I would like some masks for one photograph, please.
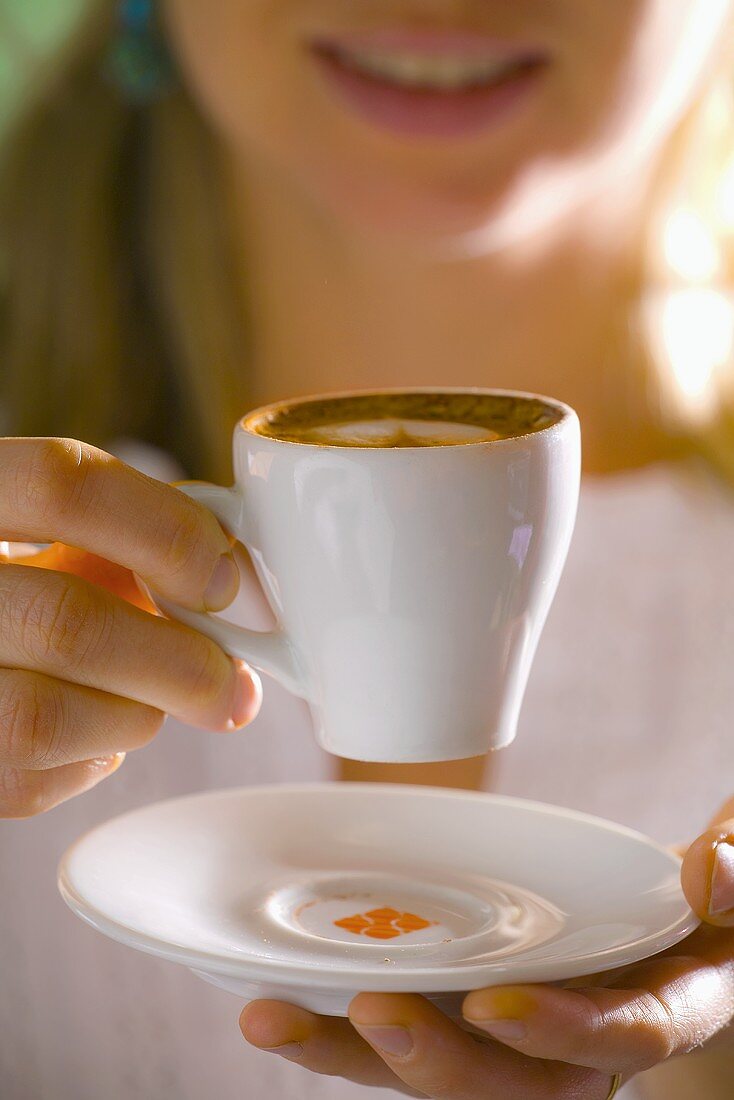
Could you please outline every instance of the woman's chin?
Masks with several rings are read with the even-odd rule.
[[[327,181],[321,180],[318,189],[321,207],[326,207],[346,231],[358,237],[371,237],[377,242],[393,242],[405,247],[446,243],[480,235],[492,238],[494,226],[504,222],[511,197],[500,192],[488,193],[485,187],[481,193],[473,193],[451,185],[441,188],[434,184],[425,186],[392,181],[386,176],[369,179],[362,173],[347,173]]]

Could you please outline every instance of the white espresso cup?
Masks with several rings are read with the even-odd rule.
[[[273,677],[309,703],[318,742],[332,754],[363,761],[426,762],[477,756],[512,742],[535,649],[565,561],[576,515],[580,473],[580,427],[574,410],[552,399],[508,391],[423,389],[352,393],[283,402],[248,413],[234,431],[235,484],[230,489],[198,482],[181,486],[186,493],[208,507],[248,551],[279,627],[268,634],[162,602],[163,610],[211,637],[230,653]],[[428,425],[430,446],[361,445],[283,438],[326,416],[331,422],[368,416],[376,401],[385,415],[414,417]],[[431,444],[430,430],[451,419],[457,402],[476,403],[505,436],[487,441]]]

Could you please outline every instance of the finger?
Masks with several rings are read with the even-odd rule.
[[[241,662],[232,661],[215,643],[180,623],[152,616],[76,577],[9,564],[0,567],[0,666],[38,672],[136,701],[205,728],[224,730],[239,728],[253,719],[260,705],[261,689],[259,678]]]
[[[43,770],[138,749],[151,741],[162,725],[165,716],[161,711],[137,702],[35,673],[18,670],[0,669],[0,760],[2,764],[30,770]]]
[[[686,1053],[716,1033],[730,1019],[734,1009],[734,995],[728,966],[680,956],[661,959],[630,969],[625,982],[635,984],[636,988],[609,988],[563,989],[541,986],[523,986],[489,989],[470,993],[463,1005],[464,1019],[488,1035],[529,1056],[596,1068],[610,1075],[618,1071],[629,1077],[677,1054]]]
[[[0,438],[0,466],[4,473],[0,485],[0,520],[4,537],[12,541],[52,542],[59,541],[85,548],[138,574],[157,591],[180,605],[197,610],[221,610],[234,600],[240,578],[231,555],[228,538],[212,513],[177,489],[152,479],[96,448],[72,439]]]
[[[690,846],[684,858],[681,874],[682,885],[689,904],[701,919],[720,927],[734,927],[734,799],[723,807],[712,826]]]
[[[244,1038],[252,1045],[260,1049],[286,1058],[316,1073],[333,1076],[339,1076],[357,1083],[377,1087],[397,1088],[399,1083],[384,1062],[356,1032],[347,1019],[342,1019],[319,1016],[292,1005],[270,1000],[262,1000],[248,1004],[240,1015],[240,1025]],[[408,1090],[410,1095],[418,1095]]]
[[[22,819],[44,813],[63,802],[88,790],[113,774],[124,761],[124,752],[111,757],[69,764],[59,768],[42,771],[27,771],[10,767],[0,766],[0,817]]]
[[[495,1096],[521,1097],[525,1100],[560,1100],[572,1096],[590,1100],[606,1100],[611,1078],[592,1069],[565,1066],[528,1057],[495,1043],[481,1043],[451,1021],[429,1002],[417,996],[400,994],[360,994],[350,1005],[350,1019],[359,1032],[405,1084],[430,1096],[440,1095],[448,1100],[474,1100],[478,1097]]]
[[[154,614],[158,613],[156,606],[145,594],[130,570],[83,550],[60,543],[55,543],[36,553],[10,559],[27,566],[74,574],[117,595],[138,607]]]

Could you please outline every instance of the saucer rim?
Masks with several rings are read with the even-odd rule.
[[[680,867],[682,861],[676,853],[636,829],[581,811],[514,796],[420,785],[318,782],[291,784],[270,783],[218,789],[174,797],[137,807],[88,829],[65,850],[58,865],[57,886],[64,901],[80,919],[113,940],[146,953],[194,969],[233,978],[267,981],[299,988],[322,988],[332,990],[403,991],[408,983],[414,992],[451,992],[498,984],[504,974],[512,983],[565,980],[636,963],[672,947],[694,931],[702,923],[690,908],[666,928],[626,944],[555,960],[518,960],[472,965],[401,969],[398,963],[384,974],[339,960],[335,965],[321,960],[295,962],[248,955],[235,958],[204,949],[197,949],[143,933],[110,917],[84,899],[73,883],[68,868],[79,847],[102,828],[159,807],[253,795],[287,797],[308,792],[332,796],[357,792],[402,797],[424,797],[451,800],[489,802],[579,822],[635,841],[669,859],[671,869]]]

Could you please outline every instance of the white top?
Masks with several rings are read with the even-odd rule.
[[[499,754],[495,789],[587,810],[638,827],[669,843],[692,838],[734,789],[731,718],[734,701],[734,569],[734,505],[722,489],[697,474],[655,469],[585,482],[570,559],[540,645],[515,745]],[[178,967],[134,952],[95,933],[72,916],[55,892],[55,867],[62,850],[84,830],[110,816],[151,801],[205,788],[331,776],[333,766],[312,741],[306,707],[268,680],[262,713],[248,730],[229,736],[195,732],[171,720],[153,745],[129,757],[118,774],[91,792],[35,820],[0,823],[0,1094],[4,1100],[206,1100],[302,1100],[364,1100],[395,1095],[309,1074],[275,1056],[252,1051],[242,1040],[237,1025],[239,1002]]]

